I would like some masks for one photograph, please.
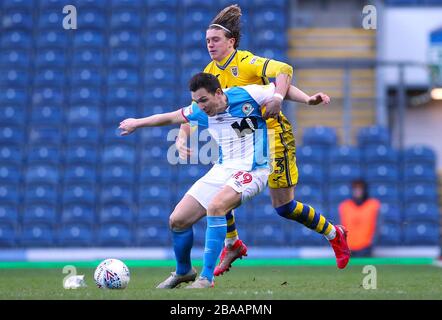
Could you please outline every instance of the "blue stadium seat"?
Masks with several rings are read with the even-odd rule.
[[[301,163],[298,165],[299,175],[299,179],[301,183],[323,183],[324,181],[325,175],[325,171],[322,165],[312,163],[308,163],[304,162],[305,163]]]
[[[151,163],[162,162],[167,159],[167,154],[168,146],[166,145],[162,145],[156,144],[158,145],[150,146],[145,146],[142,151],[141,157],[143,163]]]
[[[0,93],[0,105],[6,106],[5,105],[25,106],[28,102],[28,97],[27,92],[22,89],[14,88],[8,88],[5,90],[1,90]]]
[[[141,38],[139,33],[137,32],[132,31],[128,30],[122,30],[111,34],[109,40],[109,44],[111,48],[139,48],[141,45]]]
[[[94,242],[94,235],[92,227],[88,225],[75,223],[76,224],[66,224],[62,226],[59,232],[58,237],[58,243],[63,246],[75,246],[73,247],[82,246],[91,246]]]
[[[437,183],[409,183],[404,186],[404,199],[407,203],[417,201],[437,201],[438,196],[437,191]]]
[[[162,183],[154,181],[148,184],[144,184],[140,185],[139,190],[139,197],[140,201],[146,202],[157,201],[171,201],[172,192],[169,183]]]
[[[73,50],[72,61],[72,66],[88,67],[102,67],[104,62],[104,54],[101,48],[78,48]]]
[[[99,88],[87,87],[75,87],[71,89],[69,98],[71,103],[71,105],[84,104],[97,106],[101,104],[103,99],[103,95],[100,89]]]
[[[167,8],[173,10],[175,10],[180,2],[182,1],[174,0],[154,0],[150,1],[147,1],[146,4],[147,8],[149,11],[153,9],[163,9]]]
[[[301,246],[319,246],[328,245],[323,235],[320,234],[315,231],[308,228],[299,224],[294,224],[290,226],[288,231],[289,237],[289,241],[290,245]]]
[[[359,164],[349,163],[343,163],[339,164],[334,164],[330,165],[329,174],[329,179],[330,181],[339,182],[345,182],[349,183],[353,180],[360,178],[362,176],[362,172],[361,168]]]
[[[259,199],[257,198],[253,200],[255,207],[253,211],[253,215],[249,217],[249,220],[252,216],[254,222],[255,220],[258,224],[260,221],[272,221],[272,220],[276,221],[283,218],[278,215],[276,211],[273,207],[270,201],[266,198],[261,198]]]
[[[437,175],[436,170],[434,165],[430,166],[424,162],[415,162],[413,163],[406,163],[404,169],[404,181],[407,183],[418,182],[437,183]]]
[[[1,202],[0,209],[0,225],[6,225],[15,226],[18,224],[19,220],[19,209],[17,204],[9,204]]]
[[[153,127],[146,130],[145,129],[142,133],[142,140],[146,142],[146,143],[150,142],[154,142],[158,143],[163,142],[162,145],[172,145],[174,141],[169,141],[167,140],[167,136],[169,132],[168,128],[164,127]],[[149,111],[144,113],[146,115],[156,113],[154,112],[156,111],[151,108]]]
[[[278,10],[282,11],[285,10],[288,4],[286,0],[254,0],[253,3],[253,7],[257,9],[273,8],[274,10]]]
[[[94,184],[78,183],[73,184],[65,184],[63,192],[63,204],[66,205],[75,204],[90,205],[94,205],[96,198],[96,189]]]
[[[31,110],[30,119],[32,124],[42,124],[40,125],[49,124],[60,124],[63,120],[64,115],[63,111],[62,106],[54,104],[45,104],[47,105],[34,106]]]
[[[95,183],[97,178],[96,170],[94,165],[84,164],[73,164],[65,166],[64,171],[64,182],[69,183]]]
[[[27,183],[49,183],[56,184],[58,183],[60,174],[57,165],[44,164],[29,164],[26,169],[25,174],[25,179]]]
[[[6,68],[0,68],[0,87],[19,87],[24,88],[28,87],[31,83],[31,75],[29,71],[25,69],[19,69],[15,67],[11,68],[12,67]]]
[[[118,86],[114,87],[108,87],[108,104],[123,104],[136,105],[138,102],[138,92],[136,89],[128,87],[121,86]]]
[[[19,183],[21,180],[21,174],[20,165],[7,163],[0,162],[0,177],[4,182],[9,183]]]
[[[3,49],[0,49],[0,66],[5,67],[9,67],[13,65],[17,68],[28,68],[30,64],[31,54],[29,50],[22,50],[17,48],[13,48],[5,49],[1,48]]]
[[[107,205],[105,204],[115,203],[124,204],[128,205],[133,203],[135,198],[133,189],[131,183],[124,183],[120,182],[118,183],[114,183],[110,184],[110,183],[102,186],[101,191],[100,197],[101,199],[101,203]]]
[[[51,48],[47,49],[41,49],[37,52],[35,60],[35,65],[39,68],[49,68],[53,67],[64,68],[67,63],[67,58],[65,54],[63,49],[57,48]]]
[[[379,145],[381,144],[386,145],[390,145],[390,133],[386,127],[374,126],[369,127],[365,127],[360,129],[357,135],[357,139],[359,147],[364,148],[370,145]]]
[[[394,182],[377,182],[369,185],[369,195],[381,201],[392,202],[396,202],[400,201],[400,193],[401,195],[400,189],[398,184]]]
[[[86,144],[73,144],[71,145],[67,145],[66,148],[65,159],[67,164],[84,164],[95,165],[99,157],[97,148],[95,146]]]
[[[107,82],[109,86],[136,86],[140,84],[140,79],[138,70],[130,68],[111,68],[108,73],[108,75]]]
[[[0,145],[0,162],[5,163],[15,164],[17,165],[21,164],[21,162],[23,158],[23,151],[24,151],[22,147],[18,145],[14,145],[9,144],[5,145]]]
[[[106,106],[105,113],[105,120],[106,124],[111,124],[116,126],[123,120],[127,118],[136,118],[138,114],[137,112],[137,108],[136,106],[124,105],[109,105],[111,106]],[[147,130],[145,130],[142,132],[153,130],[151,129]]]
[[[378,226],[375,238],[375,245],[392,246],[402,245],[402,230],[400,224],[392,223],[383,223]]]
[[[19,125],[23,124],[26,120],[26,112],[25,107],[19,106],[9,105],[11,106],[0,106],[0,123],[2,124],[9,125],[7,124]]]
[[[176,84],[177,78],[175,73],[175,69],[171,67],[156,67],[154,68],[148,68],[144,69],[144,80],[147,85],[155,85],[168,86],[172,86]]]
[[[103,34],[99,32],[92,30],[76,30],[74,34],[73,44],[75,48],[94,48],[98,49],[102,48],[105,44],[105,38]]]
[[[34,145],[28,148],[28,163],[31,164],[38,164],[36,163],[45,164],[58,165],[61,159],[61,151],[59,147],[52,145],[45,144],[41,145]]]
[[[213,6],[215,5],[216,1],[211,0],[202,2],[198,0],[181,0],[180,2],[185,10],[186,11],[190,11],[195,10],[199,8],[209,9]],[[211,16],[214,14],[212,13],[208,15]]]
[[[18,9],[22,10],[31,11],[36,3],[36,1],[32,0],[3,0],[2,3],[3,9],[7,10],[8,9]]]
[[[158,222],[168,226],[169,217],[173,210],[173,205],[168,201],[162,201],[153,200],[149,201],[143,201],[140,205],[139,211],[138,215],[136,219],[137,224],[150,223],[154,223]]]
[[[60,221],[63,223],[78,223],[92,225],[95,221],[95,207],[92,205],[87,205],[80,203],[74,203],[70,204],[64,205],[61,215]]]
[[[363,153],[364,161],[371,164],[376,163],[387,164],[392,163],[390,164],[395,164],[399,161],[399,156],[397,150],[387,146],[383,145],[370,145],[366,148],[365,148]]]
[[[33,93],[32,100],[33,106],[37,106],[39,107],[41,106],[50,104],[63,105],[64,101],[64,94],[60,88],[47,88],[37,87],[39,88],[35,88]]]
[[[161,48],[171,51],[174,47],[175,49],[178,38],[176,29],[171,28],[161,28],[159,29],[155,28],[149,32],[146,36],[145,42],[147,50],[146,55],[149,51]],[[183,43],[186,38],[187,33],[183,35]],[[202,40],[206,38],[204,37]]]
[[[379,212],[379,216],[378,220],[380,224],[385,223],[401,223],[402,219],[401,208],[399,204],[401,202],[388,202],[383,201],[381,204]]]
[[[173,93],[174,92],[170,92],[170,88],[156,85],[147,88],[143,93],[143,102],[151,111],[153,106],[157,104],[165,107],[175,105],[175,97]],[[187,102],[190,102],[190,99],[188,97]],[[152,112],[146,115],[151,115],[153,111]]]
[[[180,79],[179,79],[181,87],[180,91],[180,95],[185,97],[185,99],[183,99],[181,103],[188,104],[190,100],[191,96],[191,95],[188,88],[189,81],[194,74],[201,72],[201,66],[190,65],[192,66],[185,67],[181,70]]]
[[[103,163],[122,163],[131,164],[135,163],[136,156],[136,152],[135,148],[131,146],[124,143],[119,143],[121,144],[113,143],[115,144],[105,145],[102,156]]]
[[[147,27],[150,29],[160,27],[168,27],[177,25],[178,21],[178,19],[176,11],[171,11],[164,9],[160,9],[158,10],[154,10],[148,11],[146,20],[147,22]]]
[[[112,163],[114,164],[107,164],[102,167],[102,172],[101,176],[102,180],[102,183],[106,184],[111,183],[133,183],[135,180],[135,169],[133,164]]]
[[[203,218],[193,225],[194,241],[194,247],[199,247],[204,248],[205,244],[205,239],[207,224],[207,220],[204,216]],[[245,231],[245,228],[242,228],[240,232]],[[241,233],[241,237],[243,240],[243,233]],[[170,235],[170,230],[169,233]]]
[[[287,39],[285,33],[285,29],[277,29],[273,30],[269,29],[263,29],[262,31],[257,33],[255,37],[252,38],[252,42],[256,47],[261,48],[267,48],[271,46],[274,48],[283,49],[287,47]]]
[[[72,125],[67,127],[67,141],[69,144],[78,143],[76,144],[83,143],[96,144],[98,141],[99,135],[99,131],[97,127],[95,126],[76,125]]]
[[[123,68],[129,67],[138,68],[141,61],[140,54],[139,50],[128,48],[116,48],[110,51],[109,64],[112,67],[125,67]]]
[[[3,32],[0,36],[0,47],[3,49],[31,49],[32,47],[32,42],[31,37],[28,32],[26,32],[19,30],[15,30],[13,31],[7,31]]]
[[[144,247],[149,246],[161,246],[161,247],[169,245],[171,242],[171,238],[169,229],[167,224],[161,223],[148,223],[137,226],[135,233],[136,233],[136,244]]]
[[[5,204],[17,204],[20,199],[20,192],[19,185],[16,183],[8,183],[5,181],[1,180],[0,187],[0,203]]]
[[[407,203],[405,207],[405,213],[404,220],[408,222],[426,222],[438,224],[440,219],[440,211],[437,205],[437,202],[415,202],[411,203]]]
[[[255,11],[253,15],[253,19],[252,26],[255,30],[275,29],[284,30],[287,28],[287,21],[286,12],[281,10],[271,8],[263,8],[263,10]]]
[[[287,239],[284,226],[286,225],[286,221],[282,221],[272,220],[274,221],[269,221],[265,223],[261,223],[258,225],[254,225],[253,232],[253,238],[254,240],[252,244],[262,246],[272,246],[287,245]]]
[[[397,182],[399,178],[399,170],[397,165],[389,164],[380,164],[376,165],[367,165],[365,172],[365,177],[368,182]]]
[[[140,181],[142,183],[149,183],[153,181],[165,182],[170,181],[176,180],[177,178],[173,171],[173,167],[168,164],[157,163],[159,164],[145,165],[141,168],[141,172]]]
[[[305,145],[301,145],[296,147],[296,157],[298,162],[302,164],[303,163],[313,163],[322,164],[324,160],[324,149],[320,147],[316,146]]]
[[[439,224],[430,223],[415,223],[411,224],[406,224],[404,231],[404,244],[412,246],[417,245],[433,245],[437,246],[441,243],[439,242],[440,238]]]
[[[299,198],[301,202],[306,202],[307,200],[311,202],[320,203],[324,201],[325,199],[325,193],[323,187],[322,189],[322,184],[318,183],[303,183],[296,187],[296,198]]]
[[[133,9],[122,8],[111,12],[112,14],[110,18],[110,27],[114,29],[135,29],[134,31],[140,30],[142,26],[141,11]]]
[[[62,137],[62,128],[58,125],[49,124],[47,125],[29,125],[29,131],[28,142],[32,144],[57,144],[61,143]]]
[[[169,48],[165,47],[163,48],[152,48],[146,51],[144,58],[144,63],[147,67],[152,68],[156,66],[161,67],[173,66],[178,60],[177,53]]]
[[[12,10],[3,11],[2,23],[1,26],[3,30],[19,30],[30,31],[34,25],[32,12],[26,10],[14,9],[10,9]]]
[[[125,204],[127,205],[121,204],[117,203],[113,204],[104,205],[100,212],[99,217],[99,223],[118,223],[125,224],[128,226],[130,226],[134,219],[135,211],[134,213],[135,208],[130,204]]]
[[[98,242],[100,246],[129,246],[132,242],[132,233],[129,227],[122,224],[113,224],[109,224],[101,225],[98,231]]]
[[[187,50],[181,54],[181,62],[184,67],[193,66],[198,67],[202,70],[204,66],[208,63],[208,59],[209,57],[206,49],[200,49],[194,48],[196,49]]]
[[[52,226],[40,223],[34,224],[28,224],[24,225],[22,231],[21,235],[20,240],[21,245],[28,247],[42,247],[53,246],[55,243],[54,234],[54,230]]]
[[[328,194],[329,200],[331,203],[335,203],[335,204],[347,199],[351,198],[351,187],[349,183],[330,183],[329,185]]]
[[[16,245],[16,242],[17,236],[15,227],[9,224],[4,224],[0,223],[0,247],[12,247]]]
[[[36,35],[35,40],[36,47],[40,49],[50,49],[54,48],[63,49],[68,46],[68,35],[64,30],[62,31],[59,30],[59,25],[57,25],[56,29],[52,30],[46,30]]]
[[[361,161],[361,152],[359,148],[346,145],[342,145],[337,147],[330,150],[330,163],[350,164],[359,164]]]
[[[100,113],[101,109],[95,106],[87,104],[78,104],[80,105],[75,104],[70,107],[67,113],[67,122],[70,124],[99,125],[100,121],[101,123],[102,116]]]
[[[29,204],[24,207],[23,212],[22,221],[24,224],[37,223],[42,223],[54,226],[57,222],[56,206],[47,204],[33,203],[35,204]]]
[[[65,74],[63,69],[59,68],[41,68],[35,71],[34,78],[34,85],[37,87],[64,87],[66,80]]]
[[[87,8],[82,10],[78,13],[77,24],[79,26],[82,28],[91,30],[95,29],[100,30],[102,30],[107,27],[106,14],[105,12],[99,10]]]
[[[436,155],[434,150],[428,146],[424,145],[414,145],[414,146],[406,148],[403,152],[403,160],[405,164],[416,163],[425,163],[430,166],[434,166],[436,161]]]
[[[122,130],[118,129],[118,123],[117,125],[113,124],[114,125],[109,125],[105,127],[104,132],[104,141],[105,145],[113,144],[114,143],[119,144],[123,144],[134,145],[138,138],[138,134],[134,134],[127,136],[121,136],[121,131]]]
[[[107,0],[77,0],[76,3],[76,4],[80,10],[81,9],[85,8],[88,9],[94,8],[100,10],[105,10],[107,7],[109,3],[109,1]],[[121,1],[117,1],[120,3],[121,3]],[[55,1],[57,0],[53,0],[51,1]],[[52,0],[48,0],[50,1]],[[65,1],[67,0],[63,0]]]
[[[203,28],[207,28],[213,18],[213,12],[211,9],[200,6],[191,10],[185,10],[182,20],[183,22],[183,27],[187,30]]]
[[[52,205],[56,205],[58,193],[57,186],[53,184],[41,183],[37,184],[29,184],[25,186],[24,193],[25,198],[24,199],[26,203],[47,203]]]
[[[306,146],[307,144],[314,145],[322,145],[326,147],[335,146],[337,142],[336,128],[318,126],[316,127],[309,127],[304,130],[303,138],[303,142]]]
[[[210,168],[208,167],[210,166],[200,165],[190,164],[187,164],[183,165],[179,165],[178,168],[178,177],[177,177],[180,182],[188,182],[193,183],[195,182],[204,175],[205,175]]]
[[[58,8],[49,8],[44,10],[39,13],[37,26],[39,30],[43,30],[48,29],[55,30],[60,27],[63,26],[63,20],[65,16],[61,10],[62,6]],[[81,20],[82,15],[78,15],[78,20]]]
[[[277,48],[269,47],[271,48],[260,47],[255,50],[254,53],[259,56],[275,60],[284,62],[288,62],[289,60],[288,56],[287,55],[286,48]],[[240,42],[240,46],[244,48],[245,47],[249,47],[251,46],[250,42],[249,37],[245,36],[247,37],[241,37]]]
[[[199,30],[195,30],[191,32],[187,33],[184,33],[181,40],[181,43],[186,50],[190,48],[195,48],[195,45],[201,45],[205,43],[206,35],[205,31],[206,30],[203,29]]]
[[[22,126],[4,125],[0,125],[0,144],[15,145],[20,145],[24,142],[24,138],[25,130]]]
[[[81,68],[72,68],[70,80],[70,84],[74,87],[85,87],[89,86],[94,87],[100,87],[104,82],[104,77],[100,71],[100,69],[96,68],[83,67]]]

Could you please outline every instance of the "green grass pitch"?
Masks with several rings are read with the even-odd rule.
[[[350,264],[345,270],[339,270],[330,263],[320,263],[284,265],[275,265],[259,263],[239,264],[226,274],[216,278],[215,288],[204,290],[189,290],[182,288],[171,290],[155,289],[156,284],[162,281],[174,269],[173,265],[144,267],[133,263],[128,263],[131,273],[131,280],[126,290],[103,290],[96,287],[93,280],[94,268],[89,264],[78,264],[77,274],[84,274],[88,288],[66,290],[61,283],[66,275],[62,273],[62,266],[56,267],[49,265],[39,267],[13,268],[4,265],[0,267],[0,299],[61,299],[65,300],[78,299],[118,299],[171,300],[213,300],[260,299],[264,300],[357,299],[432,299],[442,300],[442,269],[428,264],[415,265],[403,264],[394,265],[384,264],[374,264],[376,269],[376,289],[364,289],[363,282],[368,273],[363,273],[364,264],[369,264],[370,260]],[[198,262],[197,267],[198,271],[202,270]],[[372,277],[370,284],[374,284]]]

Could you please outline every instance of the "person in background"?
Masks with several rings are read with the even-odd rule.
[[[368,257],[372,255],[372,247],[377,225],[377,219],[380,208],[380,204],[379,200],[369,197],[367,184],[363,179],[353,180],[351,185],[352,189],[352,198],[342,201],[339,206],[339,215],[341,223],[349,232],[347,241],[353,257]]]

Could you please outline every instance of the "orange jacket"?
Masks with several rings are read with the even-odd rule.
[[[363,204],[359,206],[353,201],[349,199],[342,202],[339,206],[339,214],[341,222],[348,230],[347,242],[351,250],[360,250],[368,247],[372,244],[376,229],[376,223],[380,207],[380,203],[377,199],[369,198]]]

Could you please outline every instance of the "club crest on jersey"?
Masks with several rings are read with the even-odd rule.
[[[253,107],[250,103],[245,103],[242,107],[242,112],[246,115],[248,116],[249,115],[253,112],[254,108]]]
[[[250,60],[250,64],[254,64],[257,60],[259,58],[255,56]]]
[[[237,66],[233,66],[232,68],[231,66],[231,71],[233,76],[237,77],[238,75],[238,68]]]

